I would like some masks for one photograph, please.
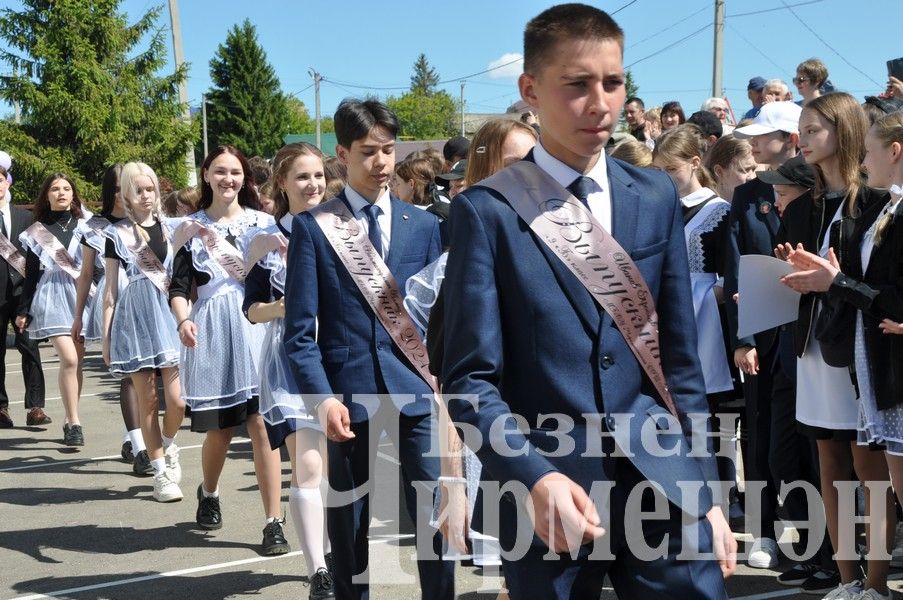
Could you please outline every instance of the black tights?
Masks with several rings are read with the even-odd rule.
[[[140,429],[140,420],[137,395],[133,384],[130,377],[124,377],[120,383],[120,406],[124,424],[128,432],[136,429]]]

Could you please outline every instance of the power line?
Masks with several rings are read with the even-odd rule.
[[[761,55],[781,72],[787,76],[788,72],[784,67],[780,65],[760,49],[759,44],[755,44],[747,38],[736,28],[729,22],[727,22],[727,26],[752,48]]]
[[[657,37],[661,34],[674,28],[682,23],[711,8],[708,4],[695,12],[681,19],[645,38],[626,47],[626,49],[629,49],[640,44]]]
[[[641,62],[658,55],[680,44],[701,33],[711,27],[712,23],[707,23],[707,24],[693,32],[664,47],[659,50],[652,53],[625,66],[625,70]]]
[[[881,83],[879,83],[873,79],[866,73],[848,61],[841,53],[836,50],[826,41],[802,19],[798,16],[794,10],[787,4],[785,0],[781,0],[784,5],[799,22],[823,44],[834,53],[845,63],[850,67],[868,79],[873,83],[880,88],[883,87]]]
[[[614,15],[637,2],[637,0],[631,0],[631,1],[612,12],[611,11],[610,15]]]
[[[787,10],[792,7],[803,6],[822,2],[825,0],[810,0],[808,1],[782,7],[777,7],[735,14],[726,15],[726,18],[732,18],[755,15],[777,11]]]
[[[436,85],[441,85],[458,82],[464,80],[500,69],[523,61],[522,57],[484,70],[450,79],[438,81]],[[324,77],[322,81],[329,81],[339,86],[345,86],[352,88],[371,90],[385,90],[389,91],[398,90],[406,90],[410,88],[410,85],[400,86],[373,86],[357,84],[332,80]]]

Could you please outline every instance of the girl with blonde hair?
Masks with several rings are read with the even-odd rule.
[[[734,190],[739,186],[755,178],[758,165],[753,157],[750,142],[728,135],[720,138],[713,144],[706,157],[705,164],[715,181],[715,190],[719,196],[732,202]]]
[[[114,376],[131,379],[138,397],[141,429],[154,477],[153,497],[160,502],[179,501],[183,496],[180,489],[181,471],[178,448],[174,441],[184,417],[185,405],[180,396],[179,372],[180,348],[174,319],[168,305],[168,285],[174,253],[171,242],[175,222],[163,215],[157,175],[147,164],[131,161],[123,166],[120,177],[120,188],[126,218],[108,226],[105,232],[106,283],[103,293],[103,358]],[[159,421],[155,372],[161,372],[166,408],[162,430]],[[120,292],[119,277],[126,279],[125,288]]]
[[[471,143],[465,177],[466,187],[471,186],[511,164],[524,158],[537,141],[537,134],[533,128],[518,121],[507,119],[493,119],[483,124],[476,133]]]

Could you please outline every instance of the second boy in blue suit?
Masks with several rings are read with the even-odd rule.
[[[300,390],[309,409],[319,411],[328,441],[329,484],[332,490],[343,493],[368,485],[382,431],[389,431],[398,450],[408,511],[415,523],[430,519],[432,504],[416,507],[413,481],[436,482],[439,476],[439,456],[427,456],[436,438],[436,420],[431,416],[432,390],[395,345],[310,212],[295,216],[287,260],[285,346]],[[402,291],[408,278],[439,257],[441,246],[438,219],[389,195],[387,185],[394,170],[397,123],[395,115],[380,102],[345,100],[335,114],[338,157],[348,168],[348,186],[330,203],[344,203],[382,257]],[[329,503],[327,521],[335,561],[336,593],[338,598],[366,598],[370,595],[365,572],[368,566],[369,495],[355,494],[353,502]],[[417,560],[424,599],[453,599],[453,562],[438,560]],[[433,549],[441,550],[439,533],[434,534]],[[330,210],[329,202],[317,210]]]
[[[676,455],[655,457],[643,430],[669,414],[618,328],[561,260],[514,211],[511,199],[478,184],[455,198],[450,210],[451,242],[445,281],[445,338],[442,377],[451,418],[481,432],[481,446],[464,436],[484,464],[484,480],[518,483],[529,491],[533,527],[538,537],[522,555],[503,554],[503,566],[511,598],[598,598],[606,573],[621,598],[725,598],[721,571],[714,559],[677,560],[681,550],[710,552],[714,548],[726,573],[733,571],[735,545],[724,517],[705,488],[701,494],[682,494],[681,481],[704,485],[717,478],[713,456],[688,456],[684,435],[678,430],[658,441],[666,446],[682,445]],[[538,168],[585,203],[599,225],[611,233],[630,256],[651,291],[657,307],[662,367],[685,429],[687,414],[707,412],[702,372],[698,361],[681,207],[673,184],[664,173],[634,168],[605,156],[603,150],[625,101],[622,31],[607,14],[587,5],[569,4],[550,8],[528,23],[524,38],[524,72],[519,81],[522,98],[539,113],[543,133],[531,157]],[[626,513],[632,488],[651,481],[661,487],[669,501],[663,520],[640,522]],[[528,515],[504,497],[484,511],[498,510],[500,542],[509,551],[517,541],[516,530]],[[594,455],[589,446],[600,432],[586,425],[586,415],[597,415],[603,432],[611,433],[620,448],[629,445],[630,458]],[[597,482],[615,483],[603,506],[588,494]],[[651,559],[636,551],[636,540],[664,548],[662,557]],[[606,542],[613,555],[596,560],[591,554],[593,542]],[[575,448],[560,444],[562,436],[575,442]],[[560,420],[577,423],[569,432]],[[690,535],[696,541],[682,542],[681,533]]]

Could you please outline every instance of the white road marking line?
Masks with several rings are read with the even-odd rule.
[[[58,369],[61,367],[57,366],[46,366],[42,365],[42,371],[46,371],[51,370]],[[21,374],[23,373],[22,369],[15,371],[6,371],[7,376],[8,375],[15,374]]]
[[[258,557],[172,571],[156,574],[130,578],[91,585],[19,597],[14,600],[37,600],[56,597],[81,592],[138,583],[169,577],[188,575],[202,572],[280,559],[302,555],[302,551],[295,551],[277,556],[269,557]]]
[[[80,459],[56,461],[51,461],[37,464],[23,465],[15,467],[0,469],[0,473],[43,468],[68,464],[79,463],[86,463],[98,461],[117,459],[122,459],[120,454]],[[231,441],[229,445],[250,443],[250,438],[236,438]],[[203,444],[196,444],[198,445],[179,446],[179,451],[201,448]]]
[[[110,391],[82,394],[80,398],[82,399],[86,398],[102,396],[107,395],[117,394],[119,390],[110,390]],[[45,397],[45,401],[59,400],[63,398],[60,396],[55,396],[51,397]],[[24,400],[20,401],[13,401],[9,403],[11,405],[24,404]]]

